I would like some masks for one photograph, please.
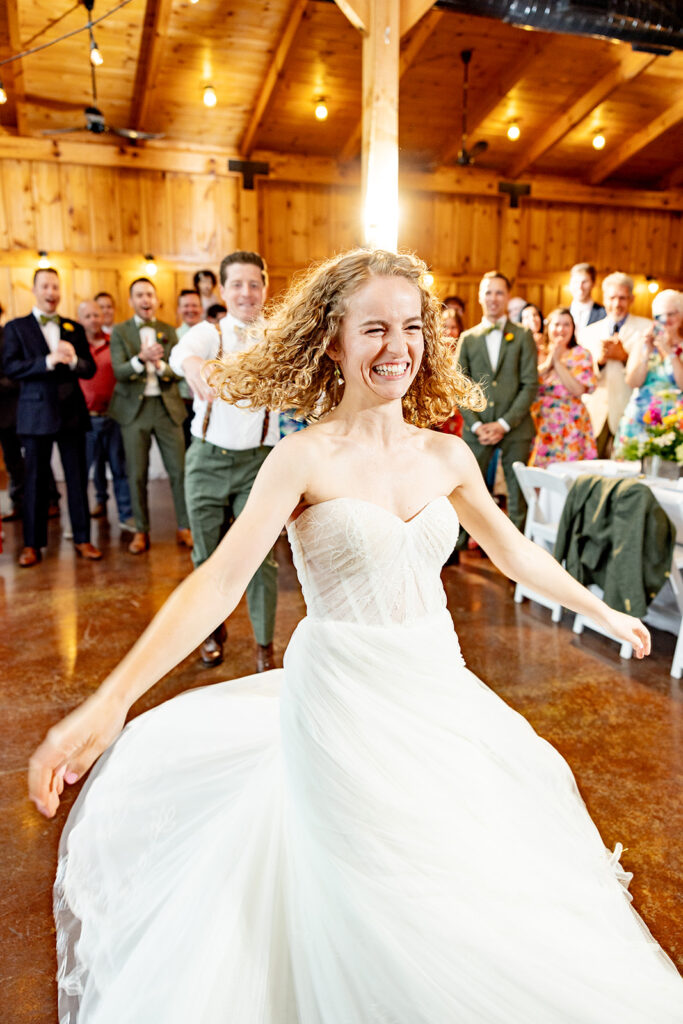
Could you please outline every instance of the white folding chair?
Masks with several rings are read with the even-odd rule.
[[[540,546],[553,553],[560,518],[568,491],[568,482],[563,478],[540,468],[527,467],[521,461],[513,463],[513,469],[527,504],[527,513],[524,531],[525,536]],[[562,616],[563,608],[561,604],[537,593],[519,582],[515,587],[514,601],[521,604],[525,597],[550,609],[552,613],[552,621],[559,622]]]

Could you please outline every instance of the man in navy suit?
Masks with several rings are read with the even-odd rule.
[[[569,289],[572,295],[570,311],[574,320],[577,340],[581,343],[581,335],[586,327],[605,318],[606,314],[604,306],[594,301],[591,294],[596,282],[596,269],[592,264],[584,262],[576,264],[570,269],[570,276]]]
[[[17,413],[17,431],[25,454],[25,479],[23,516],[24,546],[19,559],[21,567],[30,567],[41,561],[41,548],[47,545],[48,493],[48,472],[53,444],[58,444],[66,481],[69,511],[76,553],[87,560],[99,560],[103,554],[90,543],[90,520],[87,493],[85,435],[91,424],[78,378],[90,379],[97,372],[83,329],[77,322],[59,316],[56,311],[60,300],[60,283],[57,271],[49,268],[36,270],[33,282],[34,308],[28,316],[12,320],[5,326],[4,347],[4,368],[6,375],[20,383]]]

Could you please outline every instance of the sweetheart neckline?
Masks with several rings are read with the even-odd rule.
[[[440,501],[446,501],[455,515],[456,513],[447,495],[438,495],[429,501],[417,512],[407,520],[402,519],[399,515],[379,504],[366,499],[349,496],[340,496],[315,503],[306,507],[287,527],[288,530],[294,527],[302,517],[313,510],[322,506],[340,502],[354,502],[369,506],[380,511],[405,526],[409,526],[418,520],[431,506]]]

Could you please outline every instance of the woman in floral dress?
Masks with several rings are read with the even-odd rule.
[[[547,356],[539,365],[540,386],[537,400],[530,409],[536,425],[537,433],[529,462],[531,466],[543,467],[555,461],[570,461],[596,458],[597,450],[588,413],[580,397],[595,388],[596,382],[591,353],[577,344],[574,321],[568,308],[559,307],[550,313],[546,322],[548,342]]]
[[[675,407],[680,400],[683,389],[683,339],[680,332],[683,322],[683,293],[668,288],[657,295],[651,305],[655,324],[636,341],[630,353],[625,372],[626,383],[634,389],[619,424],[615,440],[614,453],[616,457],[628,456],[635,457],[629,450],[634,448],[634,442],[646,440],[647,434],[643,416],[653,401],[658,408],[659,415],[663,417]]]

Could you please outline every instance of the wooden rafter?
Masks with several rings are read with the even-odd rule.
[[[5,73],[8,83],[12,77],[12,89],[16,106],[16,119],[17,129],[20,135],[28,133],[25,102],[25,89],[23,64],[22,60],[18,60],[7,66]],[[21,37],[18,4],[17,0],[6,0],[6,14],[8,27],[9,45],[12,53],[19,53],[23,49]]]
[[[634,133],[597,163],[587,178],[587,182],[591,185],[597,185],[606,179],[618,168],[656,139],[683,120],[683,99],[679,99],[667,108],[656,118],[644,126],[641,130]]]
[[[670,171],[660,180],[659,184],[660,188],[666,191],[679,188],[683,183],[683,164],[679,164]]]
[[[478,104],[474,105],[469,114],[468,132],[471,139],[478,128],[517,83],[527,75],[534,62],[540,61],[556,43],[555,37],[541,32],[531,34],[527,42],[521,44],[514,58],[500,70],[497,80],[487,83],[486,90]],[[461,138],[453,138],[441,159],[441,164],[446,164],[456,159],[461,147]]]
[[[370,7],[373,0],[335,0],[335,2],[345,16],[355,28],[362,32],[366,32],[368,29],[370,14]]]
[[[401,0],[400,19],[400,33],[402,38],[407,34],[414,25],[418,23],[433,6],[435,0]]]
[[[135,130],[146,130],[149,110],[154,106],[163,50],[173,0],[147,0],[139,55],[136,72],[131,109],[130,124]]]
[[[432,34],[443,17],[443,12],[431,9],[421,21],[400,56],[399,65],[399,78],[401,78],[412,65],[428,39]],[[346,162],[355,158],[360,150],[362,134],[362,119],[359,119],[353,131],[349,136],[340,154],[340,161]]]
[[[293,0],[287,18],[284,30],[277,48],[262,85],[240,147],[243,156],[248,159],[254,147],[254,138],[265,113],[278,80],[282,74],[286,60],[307,5],[307,0]]]
[[[658,57],[652,55],[625,50],[622,58],[619,63],[600,79],[585,93],[578,98],[567,110],[554,114],[510,167],[506,173],[506,177],[514,179],[520,175],[558,142],[621,85],[634,79],[653,63]]]

